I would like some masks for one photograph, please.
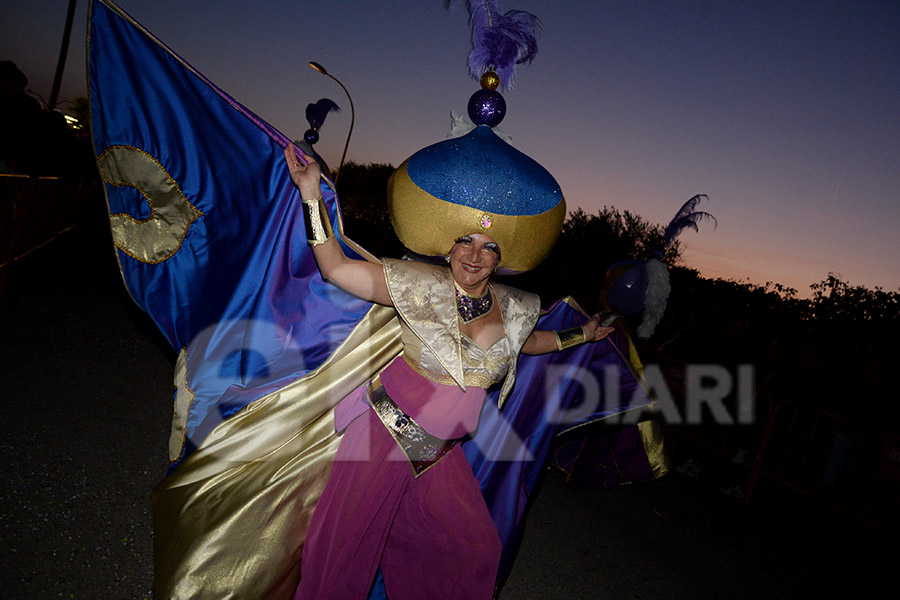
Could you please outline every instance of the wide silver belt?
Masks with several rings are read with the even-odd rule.
[[[367,389],[368,400],[374,411],[401,449],[409,462],[416,478],[433,466],[451,451],[459,440],[445,440],[431,435],[411,417],[402,411],[388,395],[380,381],[376,379]]]

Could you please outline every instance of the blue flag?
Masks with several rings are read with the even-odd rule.
[[[302,376],[322,363],[372,305],[323,282],[305,238],[301,200],[284,164],[283,151],[289,140],[223,92],[111,2],[94,0],[88,49],[93,143],[106,187],[113,236],[124,281],[132,297],[152,318],[177,352],[183,349],[186,366],[185,384],[193,394],[186,420],[185,451],[200,442],[218,423],[258,398]],[[337,209],[332,187],[324,180],[322,190],[333,219]]]

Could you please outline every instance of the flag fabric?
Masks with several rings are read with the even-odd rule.
[[[372,305],[323,282],[305,238],[302,205],[284,164],[283,151],[289,140],[210,82],[111,2],[94,0],[88,44],[93,143],[106,187],[113,236],[122,276],[132,297],[153,319],[176,351],[185,349],[186,385],[194,393],[186,418],[185,451],[200,443],[217,424],[267,393],[306,374],[323,362]],[[337,204],[329,182],[323,181],[322,190],[332,218],[336,218]]]

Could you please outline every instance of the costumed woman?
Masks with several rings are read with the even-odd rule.
[[[313,158],[302,154],[302,164],[291,145],[284,151],[289,171],[307,210],[307,235],[323,278],[342,289],[372,302],[395,307],[400,317],[403,351],[369,385],[344,399],[335,410],[335,425],[344,432],[328,483],[315,509],[303,550],[301,581],[295,599],[365,598],[380,565],[388,596],[393,600],[408,598],[492,598],[502,545],[469,463],[457,442],[476,429],[487,387],[505,380],[504,392],[512,387],[518,353],[543,354],[608,336],[614,328],[600,327],[596,316],[583,326],[565,331],[534,330],[540,308],[537,296],[490,282],[496,269],[504,265],[505,250],[480,226],[448,243],[446,258],[450,268],[417,262],[387,259],[381,264],[348,258],[332,235],[320,192],[320,168]],[[462,382],[451,374],[460,369]]]
[[[520,353],[550,352],[609,334],[563,300],[541,317],[544,331],[533,331],[538,318],[537,297],[490,282],[491,271],[527,272],[548,256],[567,210],[558,184],[546,170],[492,132],[506,109],[496,87],[522,55],[513,51],[504,65],[491,58],[475,70],[483,86],[468,102],[475,129],[418,151],[390,178],[389,199],[392,222],[401,242],[415,254],[449,257],[450,268],[408,261],[378,261],[344,235],[334,185],[294,153],[287,138],[213,84],[109,0],[93,0],[89,41],[92,137],[110,208],[110,225],[123,280],[136,303],[151,316],[176,353],[169,475],[153,490],[154,597],[184,600],[258,599],[364,597],[380,565],[390,598],[488,598],[493,594],[502,539],[501,571],[511,562],[528,498],[556,431],[650,404],[630,366],[627,338],[574,347],[564,352],[517,358]],[[514,26],[534,19],[516,10],[501,16],[493,3],[470,2],[485,39],[494,41],[506,18]],[[613,376],[623,394],[613,402],[584,402],[580,380]],[[478,432],[461,447],[456,441],[477,428]],[[308,226],[313,248],[298,236]],[[492,398],[478,416],[488,387]]]

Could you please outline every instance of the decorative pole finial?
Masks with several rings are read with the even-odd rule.
[[[511,90],[517,64],[533,62],[537,52],[536,36],[541,27],[537,16],[527,12],[512,10],[502,15],[498,0],[467,0],[472,31],[472,48],[468,55],[468,68],[472,77],[480,81],[482,88],[469,97],[468,115],[475,124],[493,127],[500,123],[506,114],[506,103],[498,89],[505,91]]]

